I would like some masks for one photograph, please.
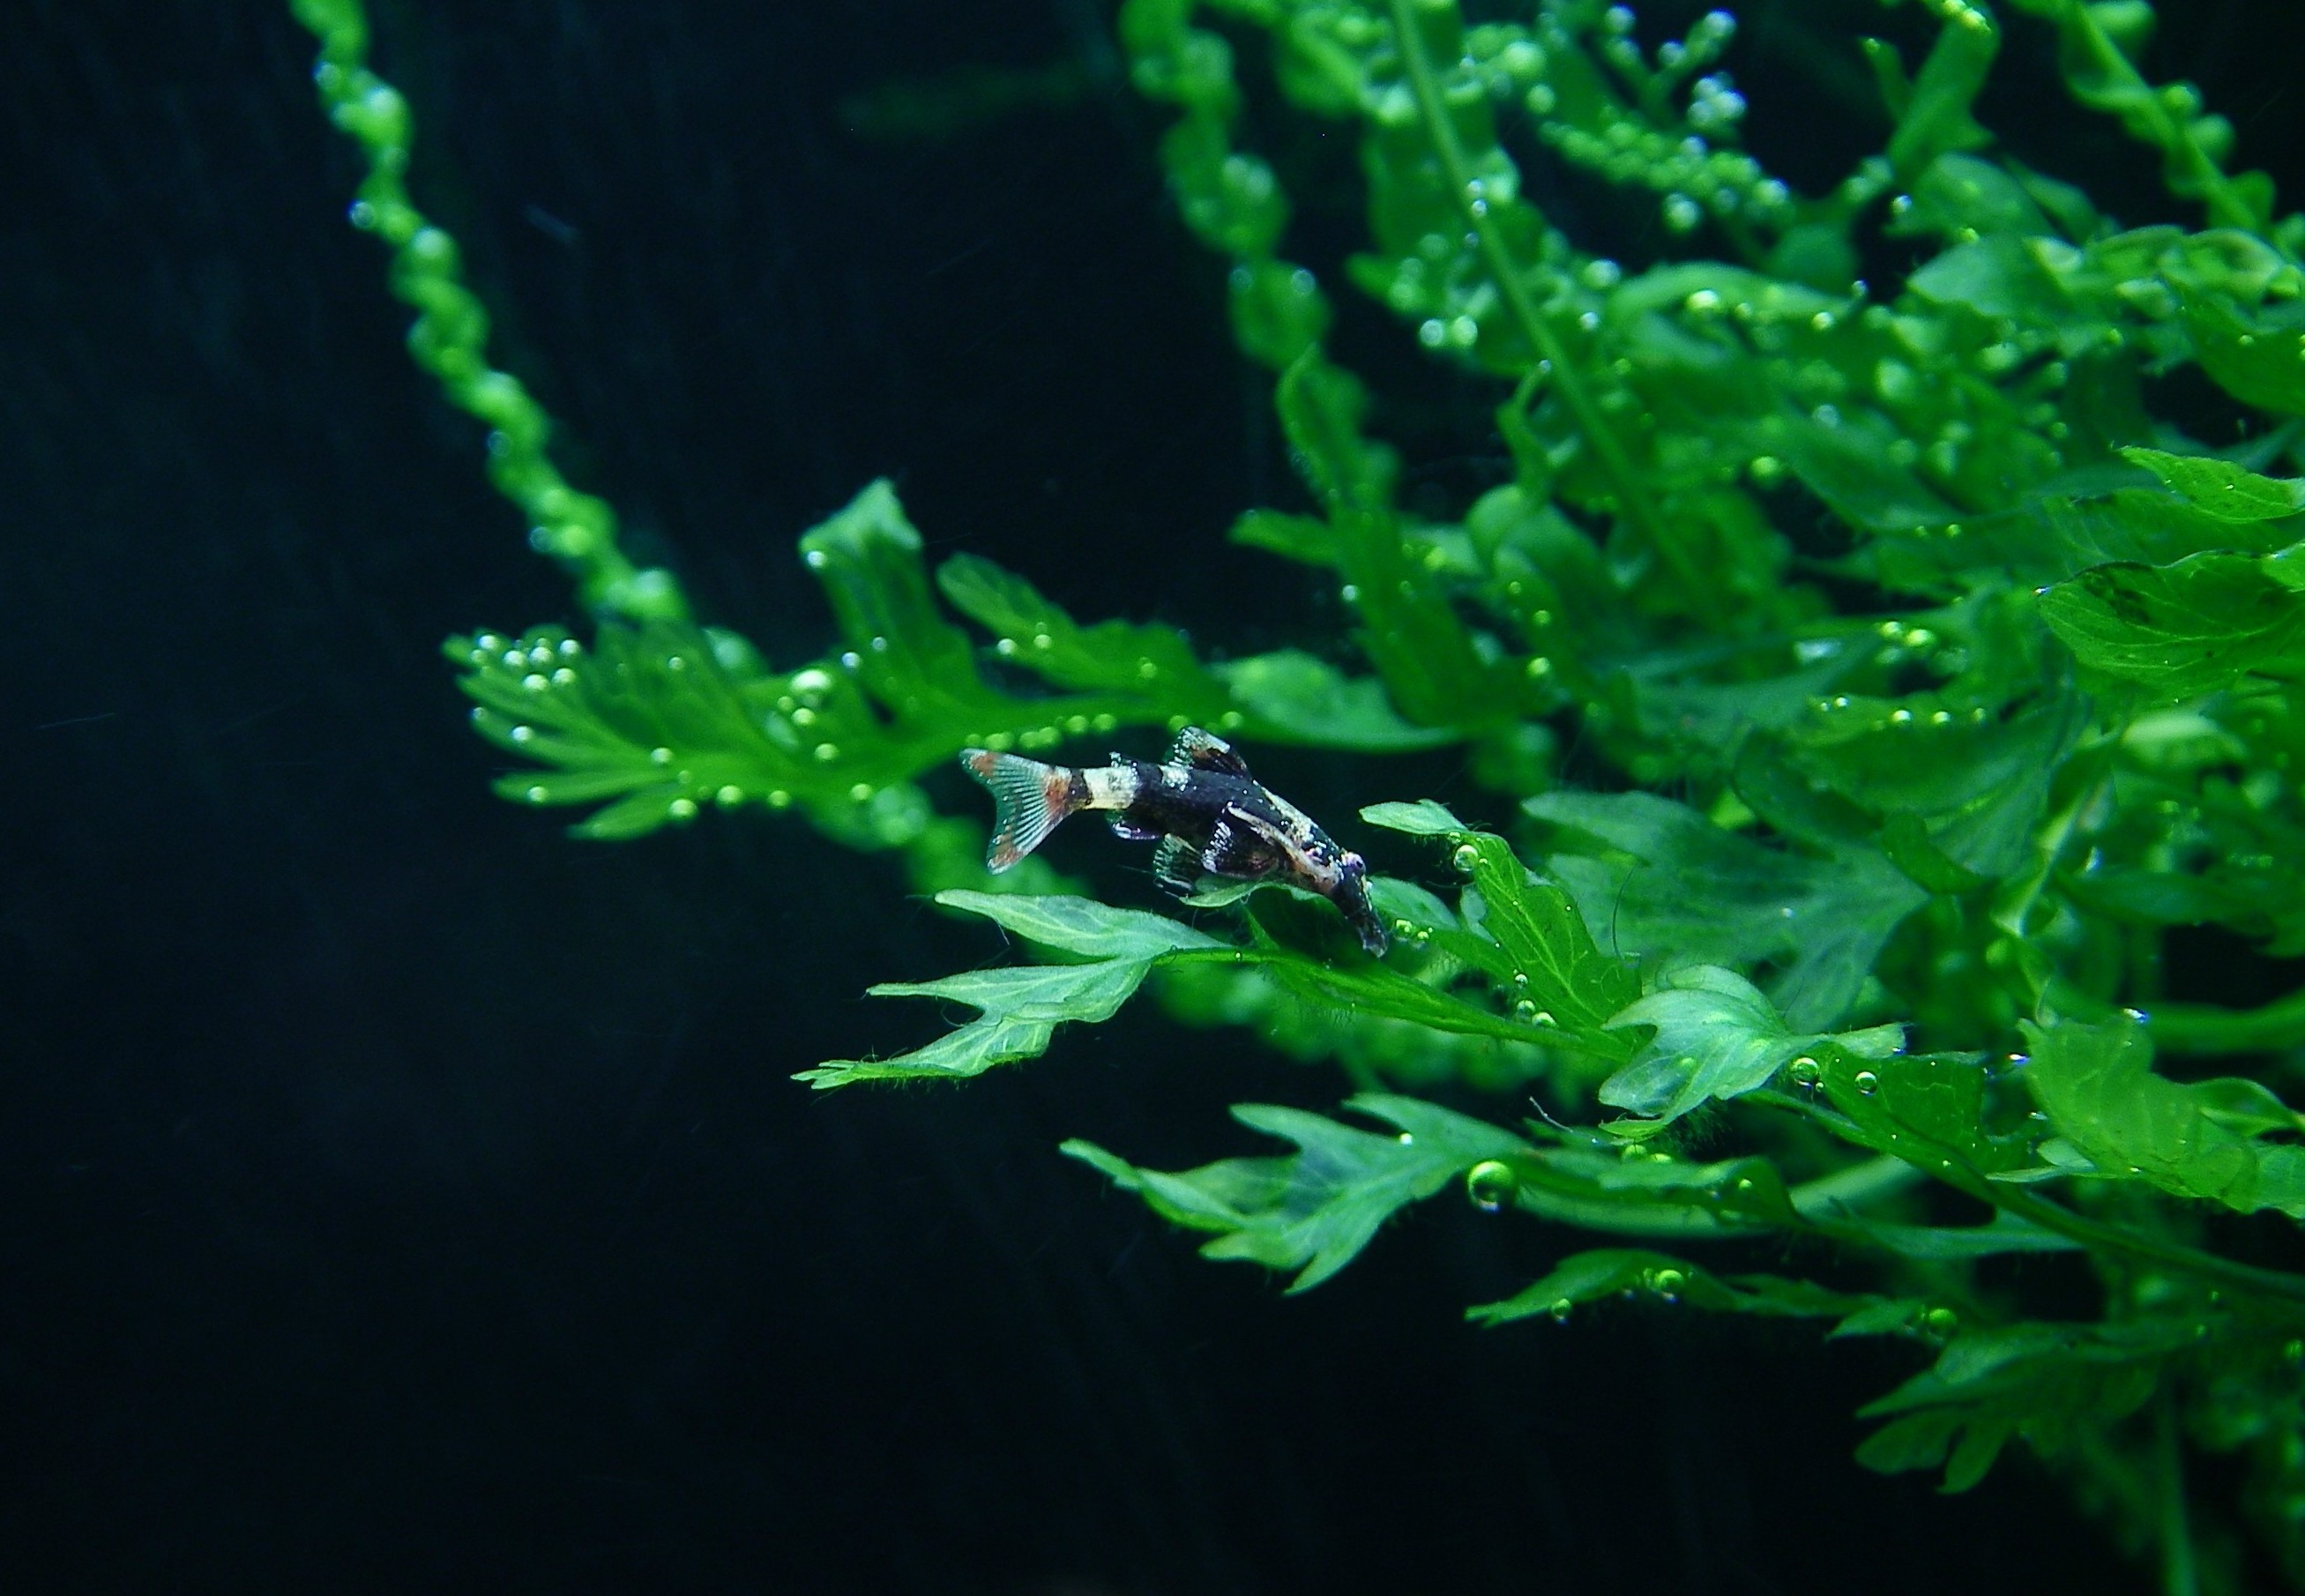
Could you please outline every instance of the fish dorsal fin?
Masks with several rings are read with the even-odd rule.
[[[1184,766],[1201,770],[1254,780],[1246,763],[1225,741],[1198,726],[1187,726],[1178,732],[1163,762],[1174,766]]]

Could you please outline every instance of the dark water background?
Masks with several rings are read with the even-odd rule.
[[[1331,1105],[1339,1079],[1163,1020],[1152,1006],[962,1091],[808,1093],[786,1077],[819,1059],[917,1044],[939,1018],[861,990],[997,959],[997,941],[909,900],[897,870],[751,812],[627,845],[583,845],[485,791],[498,758],[472,736],[436,648],[449,631],[566,618],[567,593],[481,480],[477,428],[442,407],[405,359],[377,245],[343,225],[354,165],[312,104],[309,40],[268,4],[0,0],[0,704],[13,813],[0,845],[0,1585],[11,1592],[760,1591],[1079,1593],[2142,1589],[2029,1462],[1956,1501],[1854,1468],[1852,1408],[1909,1369],[1909,1353],[1652,1311],[1476,1333],[1459,1310],[1516,1289],[1573,1239],[1430,1203],[1309,1298],[1217,1265],[1053,1149],[1076,1133],[1164,1167],[1262,1148],[1222,1115],[1238,1099]],[[1289,498],[1257,379],[1229,352],[1217,274],[1167,213],[1150,146],[1165,119],[1107,81],[1109,24],[1092,0],[731,5],[464,1],[380,8],[378,64],[414,104],[418,200],[460,235],[509,363],[562,419],[572,473],[624,509],[636,551],[673,559],[702,604],[793,661],[829,638],[792,540],[876,474],[893,475],[936,552],[973,548],[1025,569],[1079,615],[1166,618],[1231,651],[1329,637],[1335,615],[1299,574],[1220,541],[1238,508]],[[2172,4],[2156,76],[2197,75],[2241,126],[2244,162],[2298,170],[2293,8]],[[849,96],[965,64],[1032,68],[1069,59],[1084,75],[1077,101],[926,144],[858,137]],[[2045,163],[2097,179],[2131,221],[2158,215],[2146,157],[2018,70],[1995,111]],[[1880,135],[1783,66],[1739,60],[1757,139],[1814,184]],[[1461,785],[1451,767],[1273,758],[1273,785],[1334,809]],[[1399,364],[1404,432],[1455,423],[1487,397]],[[1800,21],[1908,27],[1912,13],[1778,0],[1744,19],[1798,47]],[[1139,862],[1086,835],[1066,861],[1149,901]],[[1312,149],[1314,252],[1352,233],[1316,200],[1350,166]],[[1497,464],[1436,453],[1418,480],[1451,492]],[[1382,319],[1357,310],[1346,335],[1384,367]]]

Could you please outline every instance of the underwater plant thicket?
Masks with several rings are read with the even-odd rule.
[[[1348,1263],[1394,1212],[1442,1192],[1595,1243],[1475,1320],[1555,1321],[1632,1296],[1909,1342],[1913,1374],[1866,1407],[1861,1463],[1973,1487],[2012,1439],[2037,1452],[2173,1591],[2236,1589],[2260,1565],[2305,1586],[2305,1276],[2274,1268],[2305,1215],[2305,1120],[2282,1099],[2305,1042],[2305,992],[2243,1011],[2194,1002],[2164,954],[2173,928],[2207,928],[2275,959],[2305,955],[2305,481],[2292,476],[2305,419],[2305,230],[2192,89],[2144,75],[2155,13],[2143,0],[1955,0],[1818,7],[1818,47],[1868,75],[1887,140],[1807,194],[1745,152],[1730,15],[1707,12],[1667,40],[1626,6],[1551,0],[1476,22],[1455,0],[1126,0],[1117,20],[1135,89],[1174,113],[1160,152],[1186,226],[1225,261],[1233,336],[1266,373],[1305,501],[1242,513],[1231,535],[1333,587],[1355,625],[1336,649],[1209,659],[1165,626],[1075,621],[1020,575],[965,554],[930,569],[893,489],[877,482],[799,544],[846,640],[837,656],[788,667],[697,615],[676,578],[624,558],[612,511],[552,466],[547,417],[485,354],[488,318],[407,191],[408,107],[370,69],[357,0],[293,0],[321,43],[320,95],[368,162],[353,220],[387,244],[416,358],[488,430],[488,470],[598,619],[594,631],[479,632],[447,645],[481,734],[519,760],[498,789],[518,802],[587,807],[578,836],[629,838],[715,807],[792,810],[838,843],[900,853],[916,886],[1036,949],[1037,961],[873,990],[959,1001],[980,1017],[901,1057],[825,1063],[811,1084],[965,1077],[1042,1054],[1063,1022],[1106,1023],[1149,981],[1173,1014],[1339,1066],[1357,1090],[1333,1116],[1246,1103],[1235,1116],[1288,1150],[1169,1173],[1083,1142],[1064,1149],[1229,1257],[1318,1283]],[[1391,752],[1457,745],[1504,833],[1410,793],[1360,816],[1427,848],[1428,871],[1373,884],[1394,947],[1372,960],[1327,904],[1278,886],[1186,921],[1087,898],[1037,860],[993,882],[979,819],[935,813],[916,781],[966,745],[1050,751],[1122,728],[1185,726],[1366,756],[1357,785],[1384,791]],[[1444,510],[1406,505],[1382,404],[1329,347],[1336,291],[1373,298],[1413,344],[1494,401],[1461,449],[1498,454],[1503,480]],[[2005,33],[2050,41],[2071,115],[2116,123],[2189,221],[2128,228],[2073,183],[2016,159],[1976,115]],[[1357,140],[1366,237],[1331,283],[1290,255],[1289,199],[1243,131],[1251,96],[1262,126],[1305,118]],[[1598,254],[1531,201],[1526,173],[1630,225],[1640,259]],[[2083,1282],[2089,1316],[2043,1318],[2028,1286]],[[2188,1491],[2207,1453],[2242,1489]]]

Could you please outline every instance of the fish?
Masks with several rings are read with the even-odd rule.
[[[1263,786],[1231,745],[1201,727],[1187,726],[1158,764],[1115,751],[1103,767],[1078,768],[1043,763],[1008,752],[974,748],[961,751],[961,766],[992,794],[997,812],[985,864],[995,874],[1010,869],[1038,847],[1066,818],[1081,810],[1106,811],[1110,828],[1125,840],[1153,842],[1152,871],[1158,884],[1176,896],[1189,896],[1210,877],[1233,881],[1287,883],[1324,896],[1340,912],[1370,956],[1382,957],[1389,946],[1386,930],[1368,897],[1366,864],[1362,856],[1338,845],[1304,812]]]

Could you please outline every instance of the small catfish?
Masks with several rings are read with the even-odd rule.
[[[1387,934],[1367,896],[1365,862],[1360,855],[1339,846],[1306,815],[1262,785],[1227,743],[1199,727],[1186,727],[1158,765],[1115,752],[1104,768],[1081,768],[1048,765],[1004,751],[964,750],[960,762],[996,799],[996,824],[986,860],[989,870],[1008,870],[1034,849],[1068,815],[1082,809],[1106,811],[1114,833],[1128,840],[1157,842],[1152,869],[1161,887],[1181,897],[1195,891],[1204,875],[1238,881],[1280,881],[1321,894],[1340,911],[1371,956],[1383,955]]]

